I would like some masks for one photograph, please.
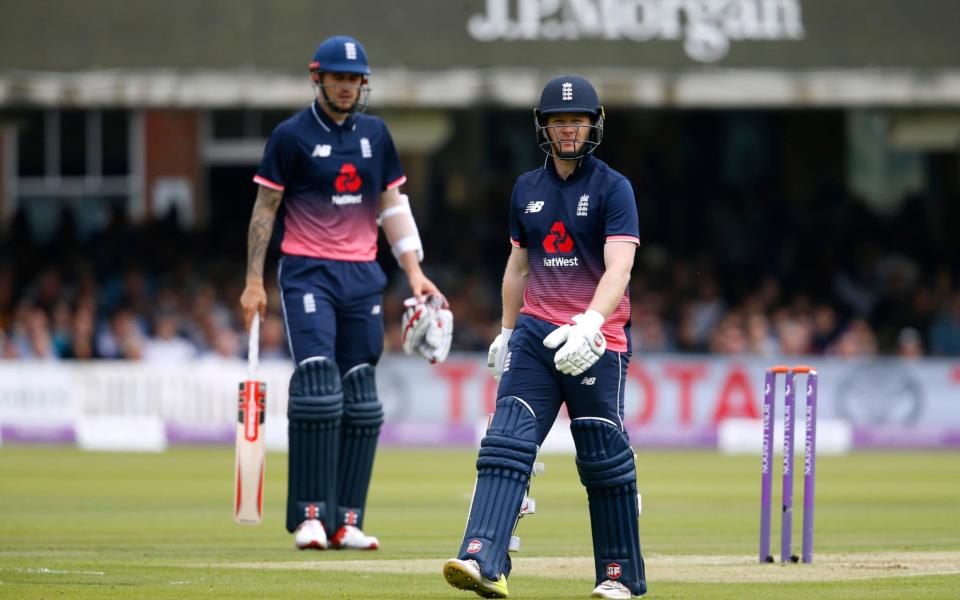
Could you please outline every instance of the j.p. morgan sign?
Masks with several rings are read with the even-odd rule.
[[[647,41],[682,41],[685,52],[693,60],[708,63],[722,60],[729,52],[731,42],[743,40],[771,41],[803,40],[804,34],[800,0],[486,0],[486,13],[472,15],[467,22],[467,31],[473,39],[485,42],[504,40],[536,40],[557,41],[585,39]]]

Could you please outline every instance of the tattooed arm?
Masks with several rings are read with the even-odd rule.
[[[250,221],[248,235],[248,253],[246,283],[240,302],[243,312],[245,327],[249,328],[255,314],[259,314],[262,319],[266,315],[267,298],[263,280],[263,273],[266,253],[272,234],[276,214],[284,192],[260,186]]]

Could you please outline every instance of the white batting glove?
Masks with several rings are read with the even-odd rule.
[[[589,309],[584,313],[573,316],[574,325],[564,325],[551,332],[543,341],[544,346],[551,349],[559,347],[555,355],[555,365],[558,371],[573,376],[579,375],[594,365],[606,349],[606,341],[600,329],[605,319],[602,314],[595,310]]]
[[[422,342],[430,326],[430,308],[424,303],[411,296],[404,301],[405,310],[402,316],[401,329],[402,350],[408,355],[413,354]]]
[[[443,363],[448,355],[451,347],[453,331],[453,316],[451,311],[440,304],[432,307],[431,325],[427,330],[422,342],[417,349],[418,353],[432,363]],[[428,301],[428,305],[438,302],[432,298]]]
[[[509,328],[502,328],[501,334],[497,336],[489,348],[487,365],[494,379],[499,382],[501,378],[504,368],[505,360],[508,353],[508,343],[514,329]]]
[[[444,297],[438,294],[431,294],[422,302],[416,298],[408,298],[404,303],[405,308],[401,325],[401,339],[403,351],[410,356],[415,352],[432,363],[443,362],[447,357],[451,347],[453,328],[453,316]]]

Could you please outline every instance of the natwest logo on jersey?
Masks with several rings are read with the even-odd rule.
[[[562,221],[556,221],[552,225],[548,234],[543,240],[542,244],[545,251],[549,254],[569,254],[573,252],[574,248],[574,242],[572,237],[568,234],[565,226]],[[544,266],[562,267],[573,266],[579,266],[579,257],[559,257],[544,257],[543,262]]]
[[[352,194],[359,191],[362,185],[362,179],[360,178],[354,165],[350,163],[345,163],[341,168],[339,174],[334,183],[335,189],[339,194],[332,196],[332,202],[336,205],[341,205],[360,204],[362,201],[362,194]]]

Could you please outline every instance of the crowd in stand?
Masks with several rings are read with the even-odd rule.
[[[763,356],[836,355],[960,356],[960,291],[952,269],[950,246],[932,242],[907,202],[902,212],[887,221],[866,214],[859,204],[847,200],[820,222],[804,223],[802,219],[778,219],[781,229],[766,232],[776,242],[758,245],[744,262],[730,259],[740,240],[721,230],[706,237],[695,252],[670,250],[669,239],[654,239],[641,246],[631,285],[633,350],[637,353],[673,352]],[[0,240],[0,360],[45,360],[121,359],[146,361],[221,360],[245,356],[245,342],[238,306],[244,271],[243,241],[219,242],[205,232],[180,232],[172,219],[134,227],[120,217],[103,232],[79,241],[68,217],[61,220],[61,230],[46,243],[33,241],[20,222]],[[444,252],[445,236],[463,232],[439,222],[427,236],[427,272],[447,292],[455,317],[454,350],[483,352],[499,330],[499,273],[508,249],[476,268],[476,254]],[[387,250],[381,260],[392,281],[384,300],[387,351],[398,351],[404,285]],[[289,358],[276,284],[268,286],[270,311],[262,329],[262,358]],[[754,220],[767,229],[761,210]],[[747,231],[743,235],[764,238],[760,233]]]

